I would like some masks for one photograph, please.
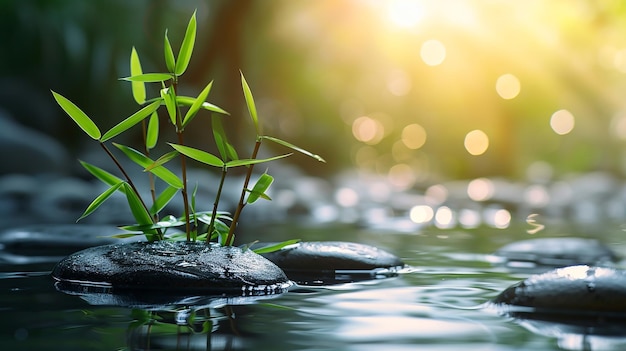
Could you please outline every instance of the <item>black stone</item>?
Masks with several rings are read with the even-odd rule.
[[[536,310],[555,311],[562,311],[563,313],[590,312],[626,313],[626,271],[604,267],[596,267],[584,265],[580,265],[556,269],[542,274],[534,275],[506,289],[494,299],[494,303],[515,306],[530,307]]]
[[[29,256],[43,255],[50,256],[65,256],[79,250],[95,246],[107,244],[143,240],[144,236],[139,236],[123,239],[111,237],[124,232],[117,227],[110,225],[59,224],[36,224],[11,228],[0,232],[0,244],[1,252]]]
[[[185,293],[231,294],[240,295],[257,295],[284,292],[289,286],[290,282],[281,269],[263,257],[251,251],[235,247],[225,247],[213,246],[203,243],[162,241],[152,243],[142,242],[99,246],[77,252],[65,258],[57,264],[52,273],[53,278],[57,280],[57,289],[64,291],[122,293],[130,291],[155,291],[178,294]]]
[[[506,289],[491,302],[500,313],[517,319],[522,325],[541,326],[546,330],[550,326],[569,333],[574,333],[604,335],[615,335],[616,331],[621,334],[626,326],[626,271],[604,267],[595,267],[584,265],[580,265],[556,269],[542,274],[534,275]]]
[[[574,265],[602,265],[606,263],[617,261],[618,257],[607,247],[596,239],[571,238],[561,237],[563,238],[539,238],[520,241],[509,244],[501,248],[494,253],[494,261],[512,268],[519,269],[533,269],[544,270]]]
[[[290,279],[301,284],[332,284],[395,275],[398,269],[404,267],[404,262],[396,256],[379,248],[363,244],[347,242],[327,241],[329,242],[301,242],[270,253],[262,255],[283,269]]]

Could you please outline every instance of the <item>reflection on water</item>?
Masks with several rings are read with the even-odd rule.
[[[48,274],[53,262],[18,267],[7,264],[2,267],[5,272],[0,278],[0,305],[4,318],[0,322],[0,339],[7,349],[18,350],[36,349],[43,350],[253,350],[405,350],[418,348],[428,350],[457,350],[462,347],[474,350],[620,350],[626,343],[625,337],[593,335],[593,330],[579,330],[547,321],[507,318],[483,305],[511,284],[525,278],[527,274],[492,265],[487,256],[503,244],[528,237],[526,223],[521,223],[504,230],[482,225],[475,229],[423,227],[418,234],[343,225],[322,227],[274,226],[265,231],[269,240],[298,236],[327,240],[337,239],[373,243],[400,255],[410,267],[395,277],[321,287],[294,287],[287,293],[259,300],[217,300],[197,299],[165,306],[134,308],[111,305],[93,305],[77,296],[69,296],[56,291]],[[625,246],[621,231],[609,228],[602,231],[602,239],[619,252]],[[552,226],[540,233],[554,236],[567,229],[571,235],[586,236],[570,228]]]

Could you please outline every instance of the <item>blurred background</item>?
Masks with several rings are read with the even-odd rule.
[[[34,167],[73,172],[78,170],[75,159],[84,155],[89,140],[57,106],[48,90],[52,89],[72,99],[105,130],[136,110],[128,83],[117,79],[129,75],[128,61],[132,46],[137,47],[145,72],[165,71],[162,49],[165,28],[176,52],[191,13],[198,9],[198,34],[194,56],[182,80],[187,95],[196,95],[208,81],[215,80],[209,100],[230,112],[226,130],[239,147],[251,147],[253,134],[241,92],[238,70],[243,70],[255,96],[267,134],[291,141],[324,157],[328,162],[324,167],[301,155],[289,159],[307,174],[326,178],[351,169],[385,179],[396,192],[446,181],[502,178],[514,181],[542,182],[595,171],[621,180],[626,170],[626,3],[619,0],[486,1],[478,0],[350,0],[312,1],[212,0],[208,1],[126,0],[88,1],[78,0],[0,1],[0,109],[4,125],[28,129],[30,137],[16,141],[23,153],[39,144],[49,153],[55,148],[50,139],[62,142],[64,156],[41,161]],[[36,161],[4,147],[2,174],[30,169]],[[207,118],[190,131],[190,144],[205,147],[212,142]],[[15,138],[6,126],[2,139]]]

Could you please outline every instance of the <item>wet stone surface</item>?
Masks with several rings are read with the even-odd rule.
[[[563,267],[573,265],[604,265],[609,264],[618,260],[617,255],[605,245],[594,239],[572,238],[563,237],[559,238],[541,238],[518,241],[507,245],[501,248],[494,253],[492,260],[495,263],[501,264],[514,269],[527,269],[543,271],[553,268]]]
[[[14,253],[32,254],[36,254],[44,251],[48,254],[54,253],[67,255],[79,250],[99,245],[142,240],[144,236],[138,236],[134,238],[122,239],[111,237],[114,235],[124,232],[117,227],[110,225],[59,224],[35,224],[12,228],[0,231],[0,246],[4,250]]]
[[[575,315],[590,314],[619,314],[626,318],[626,271],[604,267],[596,267],[584,265],[578,265],[553,270],[542,274],[534,275],[506,289],[492,301],[497,305],[503,306],[512,312],[524,312],[562,314],[568,318]]]
[[[404,262],[398,257],[379,248],[363,244],[348,242],[326,241],[328,242],[302,242],[288,246],[280,250],[262,255],[283,269],[289,278],[300,284],[331,284],[349,281],[363,280],[392,275],[400,268],[404,267]]]
[[[52,275],[57,281],[57,288],[63,291],[106,292],[117,293],[131,290],[135,291],[188,292],[218,293],[251,295],[277,293],[282,292],[289,287],[290,282],[281,269],[271,262],[249,250],[244,251],[236,247],[215,247],[200,243],[174,242],[137,243],[117,244],[94,247],[73,254],[60,261],[53,270]]]

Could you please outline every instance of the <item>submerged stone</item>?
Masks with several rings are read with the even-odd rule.
[[[218,294],[258,295],[284,292],[291,283],[280,268],[268,260],[250,250],[242,250],[241,248],[212,246],[204,243],[159,241],[161,242],[141,242],[100,246],[79,251],[61,260],[52,271],[53,278],[57,280],[57,289],[66,291],[121,293],[132,291],[155,291],[179,294],[183,292]]]
[[[599,241],[594,239],[572,238],[564,238],[540,238],[520,241],[509,244],[501,248],[494,253],[492,261],[505,265],[511,268],[522,269],[546,269],[563,267],[573,265],[601,265],[612,262],[617,261],[617,255]]]
[[[329,242],[301,242],[270,253],[262,255],[283,269],[289,278],[301,284],[329,284],[368,279],[395,275],[398,269],[404,267],[404,262],[398,257],[379,248],[363,244],[347,242],[327,241]]]

